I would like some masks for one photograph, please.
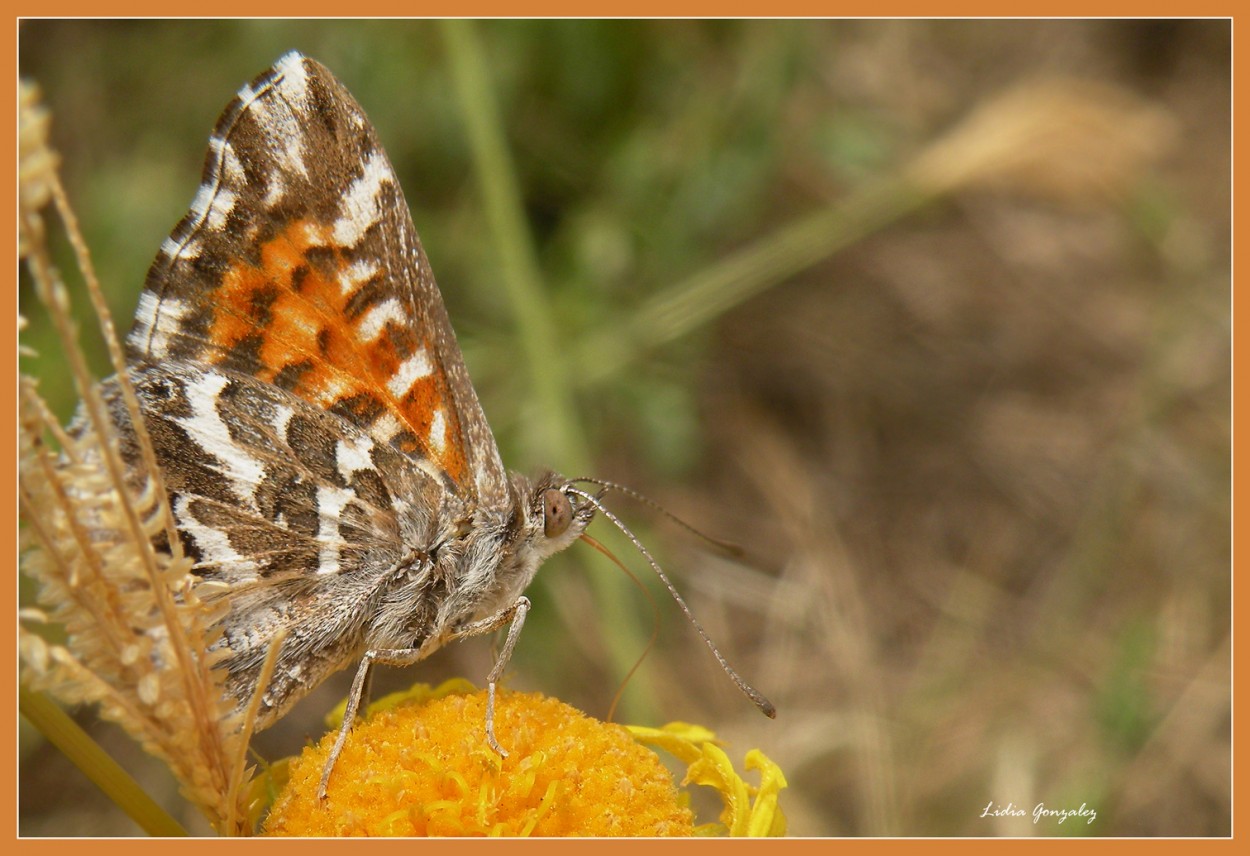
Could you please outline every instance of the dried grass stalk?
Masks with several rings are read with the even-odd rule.
[[[41,398],[35,378],[20,376],[19,425],[19,495],[22,518],[23,571],[39,583],[38,608],[22,609],[19,640],[23,681],[32,689],[48,692],[65,704],[96,703],[103,717],[118,723],[148,751],[169,765],[186,795],[222,834],[247,834],[256,818],[245,760],[250,727],[226,699],[221,672],[213,667],[224,652],[209,653],[222,600],[210,607],[175,534],[166,495],[132,390],[125,376],[123,358],[86,251],[57,175],[57,157],[47,146],[48,117],[34,88],[24,84],[20,93],[19,236],[22,258],[65,352],[82,405],[71,427],[63,429]],[[138,463],[123,461],[100,383],[89,371],[70,314],[69,293],[49,258],[43,212],[51,202],[57,210],[109,347],[119,395],[109,395],[129,411],[140,451]]]

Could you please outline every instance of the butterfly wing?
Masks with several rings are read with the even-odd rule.
[[[188,213],[164,243],[147,277],[127,346],[132,363],[184,362],[211,365],[270,383],[357,426],[375,440],[392,446],[442,481],[450,491],[483,505],[501,507],[507,503],[506,473],[464,364],[440,295],[393,170],[363,110],[327,69],[293,51],[241,90],[219,120],[211,138],[201,186]]]
[[[157,458],[167,463],[163,475],[184,548],[194,560],[197,575],[214,584],[199,592],[206,601],[229,603],[217,619],[228,688],[241,709],[251,699],[276,632],[285,630],[281,665],[266,688],[258,714],[258,727],[265,727],[324,677],[356,658],[380,599],[398,578],[411,589],[413,639],[419,641],[417,629],[432,626],[436,603],[424,590],[438,583],[407,544],[430,544],[439,536],[445,502],[452,499],[443,485],[401,453],[340,418],[264,382],[226,370],[174,361],[134,368],[129,372]],[[122,454],[136,465],[141,460],[127,412],[114,383],[105,386],[122,441]]]

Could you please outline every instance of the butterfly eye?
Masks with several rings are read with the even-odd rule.
[[[565,532],[569,528],[572,518],[572,509],[569,499],[562,491],[555,489],[547,489],[544,493],[544,532],[547,538],[557,537]]]

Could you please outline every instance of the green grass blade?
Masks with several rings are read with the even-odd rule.
[[[553,321],[554,316],[542,286],[536,255],[526,223],[519,185],[507,145],[498,106],[488,76],[488,59],[472,21],[464,20],[442,21],[442,30],[476,172],[501,264],[500,272],[517,326],[530,386],[539,402],[527,427],[526,452],[539,460],[559,461],[575,475],[589,474],[591,457],[572,397],[573,387],[565,367],[579,365],[557,346],[562,340]],[[620,614],[618,605],[630,597],[625,579],[616,573],[596,573],[590,578],[604,636],[615,670],[624,675],[646,647],[646,639],[631,620],[611,617]],[[654,706],[645,673],[636,672],[624,714],[643,720]]]
[[[147,833],[155,837],[185,837],[189,833],[150,797],[139,784],[57,705],[43,693],[33,692],[24,687],[19,687],[19,711],[29,721],[117,805]]]
[[[584,367],[575,380],[583,387],[607,381],[637,357],[702,327],[742,303],[844,249],[931,200],[932,195],[905,181],[889,177],[874,183],[827,208],[808,214],[648,299],[627,322],[588,335],[576,348],[577,364]]]

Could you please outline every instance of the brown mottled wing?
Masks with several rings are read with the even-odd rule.
[[[228,690],[240,710],[250,703],[277,632],[286,633],[279,664],[259,702],[256,727],[264,728],[327,676],[357,658],[378,599],[399,576],[413,591],[410,619],[415,629],[431,626],[430,601],[419,593],[428,580],[409,545],[430,545],[445,537],[447,488],[410,458],[339,417],[255,378],[197,363],[168,361],[135,366],[129,371],[163,475],[184,550],[195,562],[195,574],[215,584],[198,592],[206,602],[229,604],[214,619]],[[105,385],[126,460],[139,462],[137,442],[116,384]]]
[[[393,170],[363,110],[327,69],[293,51],[243,89],[222,115],[211,138],[202,183],[189,211],[163,245],[149,273],[127,344],[134,364],[176,362],[210,365],[265,381],[342,418],[437,474],[457,494],[497,508],[507,502],[506,476],[495,443],[469,379],[445,309]]]

